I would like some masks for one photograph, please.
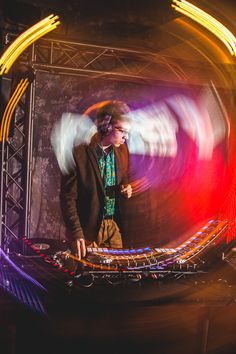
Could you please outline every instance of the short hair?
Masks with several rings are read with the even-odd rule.
[[[112,129],[113,125],[118,121],[128,121],[130,120],[128,115],[131,111],[127,104],[121,101],[110,101],[104,105],[100,108],[99,108],[97,112],[96,119],[97,127],[99,132],[104,135],[109,134],[109,133]]]

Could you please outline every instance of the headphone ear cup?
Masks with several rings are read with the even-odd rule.
[[[111,133],[112,129],[112,125],[110,122],[107,128],[107,132],[108,134]]]
[[[98,122],[98,127],[100,131],[104,134],[109,134],[112,130],[112,124],[111,122],[112,116],[107,114],[102,120]]]

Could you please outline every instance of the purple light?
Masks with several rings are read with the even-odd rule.
[[[47,291],[39,282],[23,271],[11,260],[7,256],[4,251],[0,248],[0,256],[2,256],[6,262],[14,268],[14,270],[24,278],[28,280],[32,283],[45,291]]]

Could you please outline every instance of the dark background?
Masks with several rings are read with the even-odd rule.
[[[171,282],[160,281],[134,286],[127,284],[119,287],[107,286],[89,289],[80,289],[73,297],[69,294],[61,299],[57,288],[47,297],[49,314],[48,318],[29,312],[4,290],[0,291],[0,349],[2,354],[50,353],[83,352],[87,353],[102,352],[112,353],[131,352],[158,353],[235,354],[236,345],[235,340],[235,269],[231,269],[230,277],[220,271],[211,273],[206,277],[193,280],[181,279]],[[202,72],[204,62],[201,56],[191,50],[187,42],[173,35],[172,31],[165,31],[179,15],[170,10],[168,1],[62,1],[57,0],[37,1],[16,1],[4,0],[1,17],[1,28],[5,31],[21,32],[36,21],[52,13],[58,13],[62,20],[62,25],[52,34],[63,39],[89,42],[93,44],[151,50],[160,53],[171,53],[172,58],[180,57],[185,63],[184,69],[194,67],[193,81],[198,76],[204,84]],[[58,196],[58,169],[50,147],[50,131],[53,124],[68,107],[68,102],[74,98],[77,103],[76,110],[80,111],[101,98],[109,98],[118,93],[120,97],[132,105],[137,103],[136,96],[147,101],[146,94],[147,86],[137,86],[131,83],[111,82],[104,87],[104,82],[78,81],[77,78],[37,73],[37,83],[36,112],[34,127],[33,197],[31,227],[32,236],[64,237],[63,225],[59,221]],[[176,186],[168,184],[169,188],[164,190],[161,198],[156,201],[160,215],[157,228],[162,225],[163,230],[159,234],[166,235],[165,230],[178,226],[176,234],[192,225],[190,221],[184,223],[184,212],[189,209],[184,208],[182,195],[177,193]],[[188,171],[190,178],[198,176],[194,193],[191,182],[188,186],[192,193],[187,193],[186,205],[193,206],[193,215],[207,215],[202,203],[205,199],[204,193],[198,195],[198,185],[208,192],[208,185],[203,185],[202,172],[211,179],[209,168],[214,177],[208,197],[211,201],[223,175],[214,173],[217,163],[212,165],[196,165]],[[235,27],[235,1],[211,1],[194,2],[217,15],[232,31]],[[34,271],[39,273],[39,279],[46,278],[49,285],[57,277],[37,266]],[[163,97],[163,88],[159,85],[150,97],[157,100]],[[136,201],[140,211],[150,206],[147,198]],[[13,286],[21,285],[22,278],[13,273]],[[234,192],[228,195],[227,204],[234,208]],[[168,199],[178,212],[174,214],[168,210]],[[228,93],[227,102],[231,102],[232,95]],[[182,216],[181,222],[177,217],[179,212]],[[177,201],[173,202],[173,195]],[[219,203],[214,206],[218,209]],[[151,239],[154,232],[149,235]],[[28,265],[32,267],[29,259]]]
[[[61,24],[49,37],[114,47],[119,47],[152,52],[169,56],[171,62],[177,61],[177,66],[186,74],[187,80],[183,86],[175,85],[176,75],[164,72],[161,68],[152,74],[157,79],[156,83],[126,81],[84,78],[67,75],[50,74],[37,72],[34,123],[32,193],[31,200],[30,237],[61,239],[65,238],[65,229],[61,218],[59,204],[60,173],[50,143],[50,136],[53,125],[67,111],[81,113],[91,105],[105,99],[120,99],[129,104],[131,108],[144,107],[152,103],[156,103],[174,94],[181,93],[196,97],[209,80],[214,79],[217,87],[223,93],[228,111],[232,110],[232,99],[230,65],[224,64],[223,68],[218,57],[214,55],[212,65],[204,58],[204,52],[211,59],[212,53],[203,48],[199,51],[195,49],[198,39],[180,32],[175,21],[181,15],[171,8],[171,1],[103,1],[22,1],[4,0],[2,10],[1,25],[4,30],[20,33],[40,19],[52,13],[60,16]],[[226,196],[224,188],[228,177],[228,153],[225,145],[218,147],[215,152],[212,161],[200,162],[196,160],[196,147],[180,129],[177,136],[178,144],[178,154],[175,159],[163,158],[156,159],[151,172],[155,182],[151,189],[129,201],[125,229],[129,246],[154,245],[165,245],[176,240],[183,235],[189,235],[209,218],[218,216]],[[221,19],[230,29],[234,30],[234,20],[233,1],[227,1],[223,4],[219,1],[196,1],[195,4]],[[142,177],[149,166],[149,162],[134,156],[130,159],[138,175]],[[226,80],[221,80],[216,72],[215,67],[224,73]],[[164,86],[158,79],[166,81]]]

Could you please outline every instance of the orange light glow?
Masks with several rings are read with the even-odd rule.
[[[187,1],[183,0],[173,0],[172,7],[177,11],[187,16],[200,24],[210,31],[221,40],[228,49],[231,55],[236,56],[236,39],[234,35],[220,22],[210,15]]]

